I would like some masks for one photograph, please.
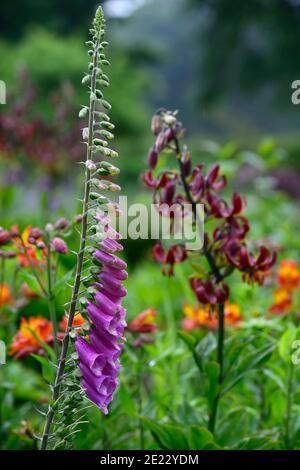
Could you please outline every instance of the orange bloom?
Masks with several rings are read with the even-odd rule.
[[[293,300],[291,292],[286,290],[283,288],[278,288],[273,292],[274,302],[269,308],[269,312],[279,314],[283,314],[288,313],[291,309]]]
[[[43,344],[39,340],[39,339],[43,342],[49,344],[53,342],[53,331],[52,324],[46,319],[40,316],[38,317],[21,318],[20,329],[13,338],[9,353],[10,355],[14,355],[16,359],[27,356],[33,353],[42,354],[43,352]]]
[[[142,312],[138,315],[129,323],[128,328],[131,332],[146,333],[154,332],[157,331],[157,325],[155,324],[155,320],[157,315],[156,311],[150,307],[149,308]]]
[[[19,262],[22,267],[27,267],[31,264],[34,266],[45,262],[37,257],[37,249],[34,245],[29,243],[28,240],[32,227],[28,225],[24,230],[22,234],[20,235],[22,239],[23,243],[16,237],[14,237],[14,241],[17,248],[19,252],[18,257]],[[16,226],[12,229],[16,233],[18,233],[18,229]],[[24,249],[23,242],[26,248],[26,252],[25,254]]]
[[[10,290],[7,284],[3,283],[4,284],[0,284],[0,307],[1,307],[11,302],[12,298],[10,291]]]
[[[79,311],[77,312],[74,317],[73,324],[72,326],[75,327],[79,327],[85,323],[86,323],[86,321]],[[64,316],[59,324],[60,329],[64,332],[65,332],[67,325],[68,320],[68,316],[66,315],[64,315]]]
[[[238,304],[230,303],[226,303],[225,306],[225,323],[229,324],[230,325],[235,325],[239,323],[243,318]]]
[[[217,311],[212,311],[209,307],[197,306],[193,307],[187,304],[183,304],[183,311],[186,316],[182,321],[182,328],[186,331],[190,331],[196,328],[207,328],[211,330],[216,330],[218,327],[218,315]],[[224,314],[225,318],[225,324],[230,325],[237,325],[242,319],[242,317],[239,306],[236,304],[225,303],[225,310]]]
[[[296,260],[282,260],[279,266],[277,276],[277,280],[279,285],[284,289],[290,291],[295,289],[300,286],[300,274]]]

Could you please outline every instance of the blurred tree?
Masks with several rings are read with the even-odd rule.
[[[42,25],[51,29],[61,34],[68,34],[78,30],[85,31],[94,12],[94,8],[100,3],[105,3],[100,0],[45,0],[41,1],[35,0],[14,0],[13,2],[9,0],[2,0],[1,5],[0,28],[0,36],[12,39],[20,38],[25,31],[32,25]]]
[[[245,1],[235,0],[187,0],[186,6],[192,6],[197,12],[201,11],[205,19],[204,24],[199,30],[199,37],[198,41],[200,50],[201,72],[200,95],[202,103],[210,104],[227,94],[235,94],[240,91],[254,92],[262,90],[276,98],[277,103],[284,104],[291,107],[290,98],[292,81],[300,77],[299,47],[300,43],[300,0],[249,0]]]

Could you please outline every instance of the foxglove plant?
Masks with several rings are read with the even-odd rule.
[[[152,119],[151,129],[156,141],[148,153],[149,170],[141,176],[145,186],[153,190],[155,203],[159,210],[164,204],[174,208],[174,204],[190,204],[194,220],[198,227],[199,216],[197,210],[197,204],[203,204],[204,208],[206,226],[212,226],[211,230],[205,230],[203,247],[198,254],[199,265],[194,251],[190,254],[182,243],[164,247],[160,240],[153,248],[153,257],[163,265],[163,273],[170,276],[174,274],[174,265],[191,258],[195,271],[188,281],[201,307],[205,308],[210,316],[217,315],[218,327],[217,361],[219,370],[218,379],[220,387],[224,380],[225,303],[230,295],[227,279],[235,269],[241,272],[243,281],[262,284],[266,276],[276,261],[276,254],[269,251],[265,246],[261,246],[256,257],[250,250],[246,242],[246,238],[250,227],[247,218],[243,215],[245,200],[236,192],[232,194],[231,206],[220,194],[227,184],[226,177],[220,175],[220,165],[214,165],[205,173],[203,164],[192,166],[191,154],[186,145],[181,146],[181,140],[184,134],[184,129],[175,112],[159,109]],[[209,412],[209,430],[214,432],[220,395],[217,394]],[[159,157],[164,152],[168,153],[169,158],[175,157],[178,169],[161,169]],[[206,265],[201,261],[206,260]]]
[[[117,152],[108,146],[108,141],[113,139],[112,131],[114,127],[105,111],[110,111],[111,105],[104,99],[102,89],[109,86],[109,78],[103,72],[102,68],[109,65],[104,52],[107,43],[104,39],[105,25],[102,8],[98,7],[90,32],[92,37],[87,43],[89,49],[88,53],[92,60],[89,65],[89,72],[83,77],[82,84],[88,85],[90,98],[89,106],[84,106],[79,113],[80,118],[88,117],[88,127],[83,128],[82,135],[86,145],[85,184],[81,222],[80,240],[74,284],[68,315],[68,320],[54,384],[52,400],[47,413],[42,440],[41,449],[46,449],[55,411],[55,406],[60,398],[73,323],[78,304],[85,309],[90,321],[89,339],[76,335],[75,345],[79,360],[82,386],[88,398],[92,401],[105,413],[118,383],[119,358],[122,348],[120,343],[125,325],[125,311],[120,304],[122,299],[127,293],[121,282],[127,278],[126,263],[115,255],[123,249],[118,240],[122,237],[109,225],[110,221],[104,210],[115,205],[105,196],[99,194],[99,190],[117,191],[121,188],[107,179],[103,180],[98,178],[112,176],[119,173],[119,169],[103,159],[117,157]],[[84,290],[85,296],[80,291],[81,283],[85,286]],[[83,276],[83,272],[88,274]]]

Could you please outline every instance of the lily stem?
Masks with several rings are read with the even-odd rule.
[[[224,304],[218,304],[218,328],[217,351],[217,361],[219,365],[219,374],[218,381],[221,386],[223,380],[224,358],[225,323],[224,314]],[[194,216],[196,222],[199,221],[199,216],[197,210],[197,204],[194,200],[190,192],[189,186],[185,176],[184,169],[181,157],[181,151],[178,138],[175,135],[173,139],[175,144],[176,154],[180,169],[180,176],[186,196],[191,205]],[[202,251],[210,267],[212,273],[217,283],[220,283],[224,278],[207,244],[205,239]],[[215,429],[218,407],[220,399],[220,394],[218,393],[215,398],[209,418],[208,427],[210,432],[214,433]]]

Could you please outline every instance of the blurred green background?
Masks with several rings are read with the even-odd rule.
[[[245,2],[218,0],[108,0],[103,3],[109,25],[108,34],[111,45],[109,55],[113,65],[110,70],[112,86],[107,95],[113,105],[112,117],[117,126],[117,146],[121,155],[122,181],[125,193],[136,197],[142,190],[138,175],[145,166],[145,158],[151,139],[148,122],[154,110],[160,106],[180,110],[181,118],[189,131],[187,136],[193,149],[199,151],[199,141],[212,139],[223,144],[234,141],[236,149],[243,148],[256,151],[261,141],[272,137],[273,143],[287,149],[278,169],[273,169],[272,176],[276,176],[278,186],[289,191],[293,197],[299,198],[299,133],[300,115],[298,107],[291,103],[291,83],[300,77],[300,63],[298,51],[300,36],[300,5],[298,1],[256,0]],[[25,215],[24,206],[30,211],[39,209],[39,194],[46,193],[48,208],[57,211],[74,210],[73,193],[77,191],[74,161],[80,160],[84,149],[79,143],[80,138],[77,114],[80,105],[86,102],[86,91],[80,82],[87,62],[86,52],[83,44],[96,6],[100,1],[88,0],[65,1],[3,0],[1,4],[0,33],[0,79],[5,81],[7,86],[7,104],[0,107],[1,188],[13,185],[18,188],[22,205],[19,216]],[[60,197],[62,192],[70,194],[70,198]],[[3,210],[8,201],[2,201]],[[16,212],[20,205],[15,201]]]
[[[140,183],[140,173],[147,168],[146,156],[153,139],[150,132],[150,117],[159,106],[178,110],[187,132],[186,137],[196,164],[205,161],[209,166],[219,161],[226,175],[232,178],[229,190],[237,189],[248,196],[247,216],[251,223],[251,237],[279,250],[279,257],[299,259],[300,137],[300,107],[291,103],[292,82],[300,78],[300,1],[296,0],[131,0],[108,0],[102,3],[107,18],[111,85],[106,97],[112,104],[112,119],[116,126],[116,144],[120,157],[122,194],[128,195],[131,202],[150,202],[152,196]],[[41,226],[62,216],[72,218],[81,207],[77,199],[81,194],[81,171],[76,162],[84,159],[78,111],[87,100],[86,88],[80,83],[88,62],[84,41],[99,0],[13,0],[2,0],[0,22],[0,77],[7,85],[7,103],[0,106],[0,226],[7,228],[17,223],[22,229],[29,224]],[[156,406],[149,400],[145,416],[171,416],[175,408],[182,420],[193,419],[187,412],[192,393],[187,378],[193,373],[189,356],[176,336],[184,302],[194,303],[195,299],[186,282],[189,273],[186,267],[177,266],[175,279],[164,278],[151,260],[150,249],[153,241],[126,241],[126,256],[129,262],[128,296],[125,301],[129,320],[150,305],[157,310],[160,330],[155,346],[150,345],[150,374],[156,361],[154,395]],[[18,448],[18,438],[10,431],[33,412],[35,401],[44,401],[47,389],[36,372],[11,359],[4,384],[8,392],[3,399],[3,414],[8,424],[4,430],[8,448]],[[233,275],[231,301],[238,303],[246,319],[269,321],[265,318],[272,299],[272,289],[267,285],[263,292],[241,284],[238,276]],[[126,432],[136,433],[135,423],[129,422],[133,429],[127,430],[128,422],[116,413],[100,421],[103,428],[103,448],[134,447]],[[134,405],[127,388],[132,358],[128,356],[118,398],[112,405],[126,415]],[[32,314],[48,315],[46,305],[38,300],[7,317],[16,321],[8,335],[8,342],[17,330],[20,316]],[[96,425],[87,433],[81,433],[81,448],[100,448]],[[59,293],[57,303],[59,317],[63,314],[63,304],[69,292]],[[63,259],[62,270],[67,270],[74,262],[73,256]],[[99,425],[99,412],[93,408],[90,419]],[[277,398],[274,408],[278,414],[278,423],[282,422]],[[106,436],[105,425],[117,436]],[[70,239],[70,247],[75,249],[78,242]],[[194,399],[201,402],[196,388]],[[15,401],[20,405],[16,414]]]

